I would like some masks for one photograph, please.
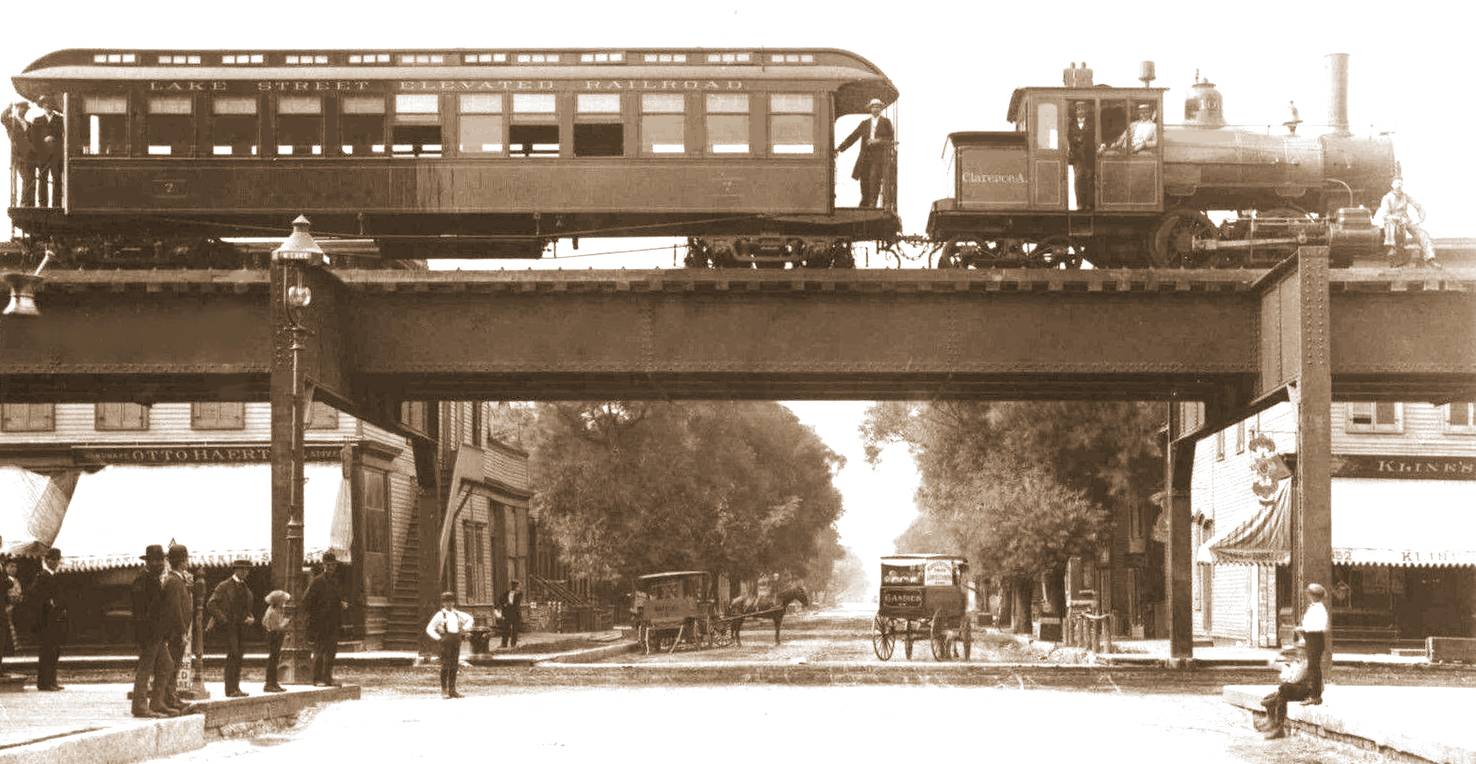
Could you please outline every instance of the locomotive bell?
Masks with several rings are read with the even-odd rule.
[[[10,300],[2,314],[6,316],[38,317],[40,314],[35,302],[35,286],[43,280],[42,276],[18,272],[10,272],[3,275],[3,279],[10,288]]]
[[[1223,101],[1221,95],[1212,82],[1198,81],[1192,85],[1190,94],[1185,98],[1184,119],[1186,126],[1211,129],[1224,127],[1226,123],[1223,114]]]

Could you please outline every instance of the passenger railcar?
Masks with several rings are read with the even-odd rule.
[[[864,111],[870,98],[893,103],[897,91],[881,70],[853,53],[828,49],[661,49],[605,50],[64,50],[42,57],[13,79],[16,91],[33,102],[45,96],[64,114],[66,129],[58,195],[12,201],[11,218],[29,237],[84,251],[188,233],[197,247],[212,248],[221,237],[278,234],[297,213],[308,214],[318,232],[373,239],[384,257],[536,257],[557,237],[690,236],[689,265],[768,261],[818,266],[849,265],[852,240],[894,239],[900,223],[892,210],[836,208],[834,181],[834,120]]]
[[[1098,267],[1184,267],[1222,265],[1270,265],[1302,243],[1332,243],[1335,263],[1346,265],[1353,254],[1378,251],[1378,236],[1368,219],[1397,171],[1392,146],[1385,138],[1353,138],[1346,129],[1346,56],[1330,56],[1332,87],[1330,133],[1318,136],[1295,135],[1298,122],[1287,122],[1284,134],[1225,124],[1220,93],[1211,82],[1196,82],[1186,100],[1182,125],[1164,124],[1163,88],[1151,87],[1153,64],[1145,61],[1141,87],[1109,87],[1093,83],[1089,68],[1065,69],[1062,87],[1027,87],[1014,90],[1006,116],[1015,128],[1008,132],[953,132],[955,195],[934,203],[928,223],[928,236],[942,244],[940,266],[1036,265],[1074,267],[1087,260]],[[1216,226],[1207,211],[1234,212],[1232,219]]]

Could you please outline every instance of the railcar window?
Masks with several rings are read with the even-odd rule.
[[[384,154],[386,146],[384,140],[386,124],[385,101],[381,96],[345,96],[340,103],[341,115],[339,129],[341,139],[340,150],[345,155]]]
[[[194,141],[193,100],[189,97],[156,97],[149,99],[145,126],[147,153],[152,156],[188,156],[193,153]]]
[[[775,154],[808,155],[815,153],[815,100],[813,94],[771,94],[770,99],[770,151]]]
[[[81,153],[90,156],[125,156],[128,152],[127,96],[111,96],[107,97],[86,97],[83,101],[86,134],[81,146]]]
[[[322,155],[324,124],[322,98],[317,96],[280,96],[277,102],[276,136],[277,154],[284,156],[307,155]]]
[[[1036,125],[1035,123],[1037,148],[1044,150],[1059,150],[1059,125],[1057,104],[1053,102],[1043,102],[1038,104]]]
[[[557,121],[557,100],[555,94],[547,93],[513,94],[513,119],[509,132],[509,151],[513,156],[530,157],[547,157],[558,156],[560,152],[560,133]]]
[[[643,153],[652,154],[685,154],[685,100],[682,94],[643,94],[641,102],[641,136]]]
[[[503,153],[504,99],[503,95],[460,95],[459,100],[459,154],[499,154]]]
[[[253,97],[217,97],[212,100],[212,112],[210,126],[212,154],[216,156],[255,156],[258,152],[258,138],[260,130],[257,108],[257,99]]]
[[[749,135],[749,96],[745,94],[708,94],[706,98],[706,131],[707,151],[711,153],[741,154],[750,152]]]
[[[578,157],[622,156],[624,152],[624,126],[621,120],[621,100],[619,94],[593,94],[583,93],[576,96],[576,122],[574,126],[574,155]]]
[[[1107,145],[1107,152],[1122,152],[1127,144],[1120,141],[1128,127],[1128,108],[1125,101],[1103,101],[1101,109],[1101,117],[1099,125],[1101,140]]]
[[[439,95],[403,94],[395,96],[395,113],[391,143],[393,156],[440,157],[443,149],[441,132]]]

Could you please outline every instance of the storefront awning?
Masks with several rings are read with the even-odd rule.
[[[1332,483],[1332,525],[1333,561],[1337,564],[1413,566],[1476,566],[1476,480],[1422,480],[1355,478],[1333,478]]]
[[[243,557],[258,565],[270,562],[270,464],[226,465],[112,466],[81,477],[54,545],[63,550],[64,570],[95,570],[138,565],[140,556],[149,544],[167,545],[172,541],[187,545],[194,564],[221,566]],[[305,465],[304,510],[304,548],[309,561],[331,548],[341,560],[347,560],[351,538],[350,490],[340,465]]]
[[[1196,555],[1198,562],[1225,564],[1257,564],[1276,565],[1289,563],[1290,525],[1293,490],[1293,480],[1282,480],[1269,504],[1263,504],[1245,521],[1225,531],[1201,546]]]
[[[61,527],[72,494],[77,484],[81,470],[66,470],[42,474],[17,467],[0,467],[0,541],[0,553],[39,557],[52,545]]]

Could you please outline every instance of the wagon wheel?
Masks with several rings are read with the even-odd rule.
[[[673,654],[682,641],[685,633],[686,633],[686,623],[684,622],[678,629],[675,635],[672,639],[672,644],[668,651],[668,654]]]
[[[966,662],[970,660],[972,649],[972,629],[971,625],[972,617],[968,612],[963,615],[960,636],[963,643],[963,660]]]
[[[1196,210],[1180,208],[1166,213],[1157,225],[1149,240],[1149,254],[1154,267],[1195,267],[1202,255],[1194,251],[1193,242],[1217,238],[1218,232],[1214,225],[1204,213]]]
[[[911,619],[906,620],[906,630],[904,646],[905,656],[909,661],[912,658],[914,637],[913,632],[913,623]]]
[[[952,641],[949,636],[947,627],[941,610],[935,610],[930,623],[930,645],[933,656],[936,661],[947,661],[951,656]]]
[[[895,640],[895,631],[890,619],[877,616],[874,621],[875,631],[872,638],[873,649],[878,658],[883,661],[888,661],[894,652]]]
[[[721,647],[726,647],[733,644],[732,622],[725,619],[714,620],[712,635],[712,642],[714,646]]]
[[[638,628],[638,640],[641,645],[645,655],[650,655],[652,651],[651,636],[651,630],[649,625],[640,625]]]

